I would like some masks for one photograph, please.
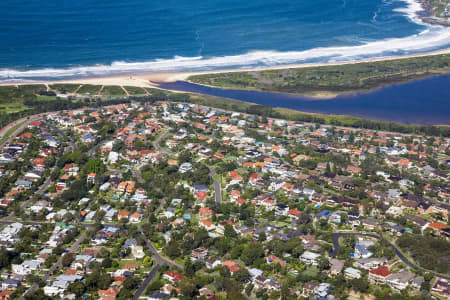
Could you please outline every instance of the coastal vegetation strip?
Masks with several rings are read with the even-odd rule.
[[[441,54],[428,56],[366,62],[337,65],[316,66],[310,67],[238,72],[230,72],[188,76],[188,81],[199,84],[223,88],[240,89],[310,95],[327,94],[334,94],[367,91],[388,85],[450,73],[450,54]]]

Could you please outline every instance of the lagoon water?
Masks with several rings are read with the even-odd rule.
[[[313,99],[297,95],[237,90],[214,88],[182,81],[160,84],[161,88],[181,91],[198,93],[244,101],[269,106],[287,108],[308,112],[330,114],[352,115],[370,119],[405,123],[410,124],[435,125],[450,125],[450,75],[443,75],[416,81],[384,87],[367,93],[349,94],[344,94],[332,99]]]
[[[450,47],[450,28],[423,24],[416,15],[422,8],[413,0],[246,0],[209,0],[205,1],[177,0],[132,0],[122,1],[100,0],[80,0],[76,1],[58,0],[1,0],[0,5],[0,81],[22,81],[38,79],[61,79],[143,72],[187,70],[208,70],[230,68],[270,66],[306,62],[344,61],[365,58],[416,53]]]

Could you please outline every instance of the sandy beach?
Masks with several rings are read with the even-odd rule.
[[[69,83],[83,84],[104,85],[134,86],[139,87],[158,87],[158,83],[164,82],[185,81],[189,77],[193,75],[249,71],[257,71],[292,68],[300,68],[335,65],[342,65],[367,62],[386,61],[404,58],[408,58],[419,57],[442,54],[450,54],[450,48],[449,48],[436,51],[402,56],[394,56],[374,58],[362,60],[341,62],[319,63],[310,63],[276,66],[270,67],[250,68],[234,69],[194,72],[157,72],[137,74],[130,74],[117,76],[84,78],[58,81],[40,81],[0,83],[0,85],[11,85],[40,84]]]

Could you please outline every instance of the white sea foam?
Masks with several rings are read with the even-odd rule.
[[[306,62],[334,62],[368,58],[417,53],[439,49],[450,46],[450,28],[437,25],[424,24],[416,14],[423,9],[415,0],[401,0],[407,3],[407,7],[395,9],[405,15],[413,22],[423,25],[425,29],[416,35],[400,38],[394,38],[377,41],[371,41],[355,46],[333,47],[324,47],[301,51],[290,51],[286,52],[272,51],[252,51],[244,54],[220,57],[183,57],[177,56],[172,59],[161,59],[145,62],[128,62],[118,61],[108,65],[83,66],[64,69],[49,68],[45,69],[23,71],[10,69],[0,69],[0,81],[19,79],[25,79],[52,78],[57,79],[96,76],[104,76],[116,74],[121,74],[168,71],[190,71],[271,66],[278,66]]]

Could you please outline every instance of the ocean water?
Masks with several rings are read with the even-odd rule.
[[[276,66],[293,63],[343,61],[375,57],[402,55],[440,49],[450,46],[450,28],[422,23],[416,15],[422,11],[420,5],[414,0],[288,0],[220,0],[195,1],[189,0],[129,0],[125,1],[87,0],[0,0],[0,81],[8,81],[46,79],[60,79],[144,72],[190,70],[206,70],[249,67]]]

